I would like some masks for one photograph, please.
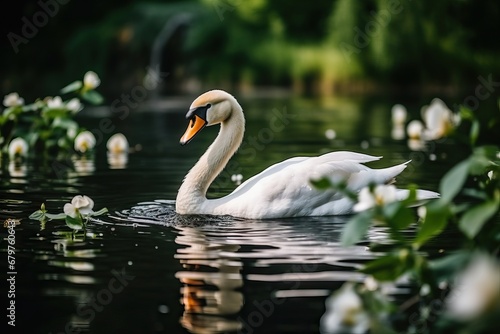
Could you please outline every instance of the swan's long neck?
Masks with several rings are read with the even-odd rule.
[[[181,214],[186,213],[197,213],[202,214],[211,212],[204,212],[207,200],[206,195],[208,189],[210,185],[227,164],[229,160],[236,151],[242,142],[245,126],[245,122],[242,110],[238,103],[235,101],[231,103],[232,107],[232,112],[229,118],[222,122],[218,136],[186,176],[178,192],[176,203],[176,211]]]

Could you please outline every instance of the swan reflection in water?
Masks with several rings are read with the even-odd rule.
[[[234,254],[241,247],[237,244],[221,243],[222,239],[212,239],[200,229],[192,227],[177,227],[180,233],[174,242],[187,247],[178,249],[175,258],[179,260],[185,270],[177,272],[176,276],[183,285],[181,289],[181,302],[184,307],[184,312],[180,320],[182,326],[194,333],[216,333],[228,331],[235,331],[241,328],[240,321],[227,316],[238,314],[243,305],[243,294],[237,290],[243,286],[243,281],[241,273],[242,265],[238,258],[224,256],[224,254]]]
[[[174,226],[179,231],[175,241],[179,246],[174,256],[184,268],[174,275],[182,283],[180,302],[184,309],[180,322],[188,331],[195,333],[217,333],[243,330],[249,325],[249,317],[255,310],[255,302],[262,304],[264,300],[277,301],[275,311],[282,312],[304,298],[311,297],[320,302],[338,285],[345,280],[363,281],[365,275],[355,272],[360,260],[372,258],[365,246],[342,247],[339,242],[340,232],[348,217],[319,217],[309,218],[306,224],[300,219],[247,221],[235,220],[227,221],[220,225],[208,224],[196,226],[186,226],[182,224]],[[270,293],[253,288],[264,283]],[[243,295],[244,291],[256,291],[255,295]],[[319,286],[318,282],[331,282]]]

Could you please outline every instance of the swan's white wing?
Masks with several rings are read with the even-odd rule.
[[[244,182],[235,189],[231,194],[235,194],[239,192],[243,192],[247,191],[253,187],[259,180],[268,176],[278,173],[285,168],[291,165],[296,164],[310,158],[306,157],[294,157],[281,162],[270,166],[260,173],[252,177]]]
[[[229,213],[236,216],[251,218],[266,218],[350,213],[353,203],[341,193],[333,189],[325,190],[317,190],[311,185],[310,180],[328,176],[333,182],[345,181],[351,191],[356,192],[372,182],[379,183],[388,183],[407,166],[403,164],[385,169],[371,169],[361,163],[378,160],[377,157],[351,152],[333,152],[317,157],[299,157],[290,159],[274,165],[248,180],[229,195],[220,199],[210,201],[211,210]]]

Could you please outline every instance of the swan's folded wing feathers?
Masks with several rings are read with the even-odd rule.
[[[355,152],[343,151],[336,151],[334,152],[330,152],[314,158],[318,159],[317,163],[333,162],[343,162],[348,161],[360,163],[364,163],[368,162],[377,161],[383,157],[377,157]]]
[[[306,157],[294,157],[281,162],[270,166],[260,173],[252,177],[244,182],[234,190],[232,194],[244,192],[250,189],[263,179],[277,174],[281,172],[286,168],[292,165],[294,165],[310,158]]]

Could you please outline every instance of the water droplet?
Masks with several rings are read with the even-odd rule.
[[[133,262],[132,261],[128,261],[127,263],[129,266],[133,265]]]
[[[369,142],[365,140],[363,141],[362,141],[360,145],[361,145],[361,148],[366,149],[370,148],[369,147]]]
[[[429,158],[431,161],[435,161],[437,158],[438,157],[434,154],[432,152],[429,156]]]

